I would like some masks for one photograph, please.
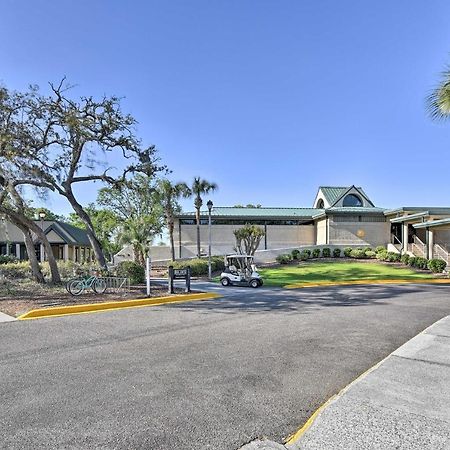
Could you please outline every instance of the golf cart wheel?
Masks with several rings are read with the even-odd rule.
[[[105,292],[107,287],[106,283],[107,282],[103,279],[100,278],[94,281],[93,288],[94,292],[98,294],[102,294]]]
[[[227,278],[225,277],[221,279],[221,282],[222,286],[229,286],[230,284],[230,280]]]
[[[71,295],[76,296],[81,295],[79,294],[83,293],[84,289],[85,286],[83,281],[81,280],[74,280],[68,284],[67,289]]]
[[[258,288],[260,286],[260,282],[256,279],[254,279],[250,281],[250,286],[253,288]]]

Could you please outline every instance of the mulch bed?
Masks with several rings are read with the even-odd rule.
[[[24,287],[20,287],[10,293],[0,291],[0,311],[9,315],[16,317],[29,311],[35,309],[57,306],[104,302],[111,301],[120,301],[143,298],[148,298],[145,286],[132,286],[128,292],[109,292],[107,291],[103,294],[97,294],[89,290],[79,296],[75,297],[68,293],[63,286],[46,287],[41,289],[31,284]],[[152,285],[150,297],[168,296],[167,290],[167,286]],[[175,295],[184,293],[184,290],[175,288]]]

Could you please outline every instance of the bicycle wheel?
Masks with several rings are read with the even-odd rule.
[[[105,292],[107,287],[106,282],[104,279],[99,278],[95,280],[92,286],[93,289],[95,293],[100,294],[101,294]]]
[[[68,287],[67,285],[68,290],[71,295],[76,296],[80,295],[84,290],[84,282],[81,280],[74,280],[70,282],[69,281]]]

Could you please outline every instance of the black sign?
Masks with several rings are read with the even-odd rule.
[[[175,279],[184,279],[187,277],[188,273],[188,269],[174,269],[173,271],[173,275]]]
[[[169,266],[168,275],[168,292],[172,294],[174,293],[174,280],[179,279],[183,279],[186,281],[185,286],[185,292],[190,292],[190,286],[191,270],[190,266],[184,269],[174,269],[173,266]]]

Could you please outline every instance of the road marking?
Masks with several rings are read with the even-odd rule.
[[[192,301],[202,301],[220,297],[220,295],[215,293],[196,293],[194,294],[185,294],[172,296],[149,298],[130,300],[96,303],[64,306],[36,309],[30,311],[18,317],[17,320],[27,320],[51,317],[59,317],[69,315],[113,310],[149,306],[156,306],[173,303],[180,303]]]

